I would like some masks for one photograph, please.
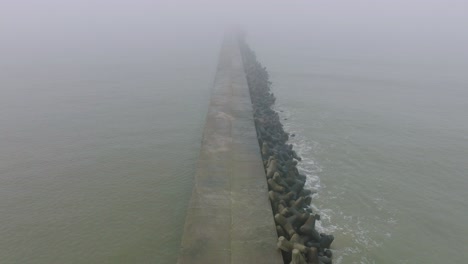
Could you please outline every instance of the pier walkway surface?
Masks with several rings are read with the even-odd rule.
[[[277,236],[270,203],[268,197],[268,189],[254,123],[252,106],[237,35],[233,33],[226,33],[222,46],[210,104],[207,116],[191,200],[188,206],[178,263],[182,264],[201,263],[207,264],[216,263],[266,263],[270,264],[283,263],[280,251],[276,247]]]

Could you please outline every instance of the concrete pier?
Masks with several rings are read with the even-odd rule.
[[[270,264],[283,263],[280,251],[276,247],[277,236],[271,206],[268,197],[268,189],[254,123],[250,96],[237,37],[235,33],[228,33],[225,37],[220,54],[211,100],[206,120],[201,149],[192,195],[187,212],[178,263],[201,263],[205,264],[218,263],[266,263]]]

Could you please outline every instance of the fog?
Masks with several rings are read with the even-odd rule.
[[[108,1],[60,1],[56,0],[34,1],[4,1],[0,3],[0,21],[2,64],[5,67],[13,63],[35,59],[61,60],[71,55],[88,57],[109,55],[115,52],[130,54],[126,57],[133,57],[141,52],[174,45],[180,35],[188,35],[208,41],[213,41],[213,34],[233,25],[241,26],[253,36],[269,36],[283,39],[288,38],[292,48],[300,43],[305,43],[312,48],[332,48],[339,52],[363,54],[371,52],[389,51],[396,54],[412,52],[439,53],[455,58],[467,59],[468,34],[466,26],[468,22],[468,3],[462,0],[434,1],[411,0],[383,1],[360,0],[356,1],[219,1]],[[267,41],[276,41],[272,38]]]
[[[324,166],[324,172],[316,177],[330,182],[319,201],[324,207],[323,227],[334,227],[337,263],[396,263],[395,256],[403,263],[448,262],[459,263],[467,258],[458,247],[466,244],[465,182],[466,164],[468,42],[468,1],[464,0],[270,0],[185,0],[0,0],[0,212],[0,256],[3,263],[54,263],[164,263],[174,263],[178,253],[187,203],[190,197],[194,172],[221,41],[226,28],[239,27],[247,32],[248,41],[270,73],[278,103],[288,106],[291,112],[289,128],[299,127],[296,139],[302,138],[311,165]],[[434,204],[445,210],[433,217]],[[348,183],[343,185],[343,175],[347,175]],[[413,216],[416,207],[422,212]],[[437,246],[437,252],[426,252]]]
[[[422,67],[437,68],[441,75],[457,78],[464,75],[468,65],[468,15],[468,2],[461,0],[435,1],[410,0],[384,1],[361,0],[355,1],[213,1],[165,1],[160,0],[154,1],[60,1],[56,0],[34,1],[4,1],[0,1],[0,63],[2,79],[20,79],[52,75],[59,76],[61,72],[98,72],[97,68],[109,69],[113,65],[120,65],[128,71],[134,71],[140,66],[165,62],[174,63],[208,46],[218,47],[224,31],[231,26],[241,27],[247,31],[250,42],[260,55],[267,49],[285,52],[295,50],[306,50],[317,57],[346,59],[375,60],[418,65]]]

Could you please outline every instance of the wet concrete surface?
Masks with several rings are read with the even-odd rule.
[[[268,189],[254,123],[250,96],[236,33],[227,33],[223,42],[206,122],[197,170],[194,181],[193,193],[188,207],[178,263],[283,263],[280,252],[276,246],[277,236],[271,207],[268,197]]]

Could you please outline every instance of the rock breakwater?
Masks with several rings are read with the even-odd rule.
[[[255,53],[249,47],[243,38],[240,38],[240,45],[251,98],[258,141],[260,147],[269,189],[269,196],[274,216],[278,238],[277,246],[283,252],[283,259],[285,263],[304,264],[325,264],[332,263],[332,253],[330,246],[334,239],[333,235],[319,233],[315,228],[315,222],[320,220],[320,215],[314,213],[310,206],[312,199],[312,192],[304,187],[306,180],[306,176],[299,173],[297,166],[301,159],[293,149],[292,145],[287,143],[289,135],[283,128],[278,114],[273,108],[276,99],[270,88],[271,84],[267,70],[257,61]]]

